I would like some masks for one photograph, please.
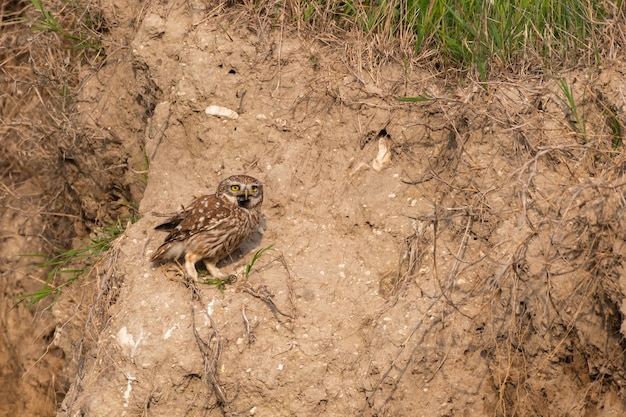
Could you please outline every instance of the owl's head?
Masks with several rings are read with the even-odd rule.
[[[250,209],[260,206],[263,200],[263,186],[258,180],[250,176],[244,175],[236,175],[227,178],[220,182],[216,192],[217,196],[225,198],[243,208]]]

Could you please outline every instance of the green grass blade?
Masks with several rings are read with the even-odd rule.
[[[252,259],[250,263],[246,265],[245,270],[245,277],[247,278],[257,260],[267,251],[271,249],[273,246],[273,244],[270,245],[256,252]]]
[[[397,97],[396,99],[401,102],[423,102],[433,100],[433,97],[432,97],[427,94],[425,94],[421,96],[411,97]]]
[[[80,277],[87,274],[91,268],[105,252],[110,249],[113,241],[123,233],[126,224],[121,218],[114,222],[96,232],[96,236],[90,239],[89,243],[83,247],[60,252],[52,256],[48,256],[40,254],[27,254],[22,256],[41,258],[45,260],[35,264],[39,268],[50,268],[42,289],[35,292],[17,297],[18,301],[16,305],[28,300],[30,306],[53,294],[56,300],[63,289]],[[138,219],[132,216],[129,220],[130,224]],[[52,284],[60,278],[62,282]]]

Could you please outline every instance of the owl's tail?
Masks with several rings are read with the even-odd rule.
[[[182,257],[184,253],[184,246],[183,242],[179,241],[170,241],[162,244],[157,250],[150,258],[151,262],[155,262],[178,259]]]

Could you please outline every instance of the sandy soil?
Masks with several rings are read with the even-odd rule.
[[[392,62],[373,67],[359,64],[358,51],[343,52],[320,42],[302,40],[286,26],[264,27],[239,8],[216,15],[196,1],[132,3],[103,2],[112,47],[106,66],[85,78],[76,106],[76,121],[101,136],[100,154],[134,168],[124,171],[127,187],[137,187],[145,174],[136,167],[145,155],[150,163],[139,217],[80,286],[84,299],[68,290],[52,309],[57,326],[49,344],[64,357],[70,387],[56,416],[150,415],[367,416],[611,416],[625,413],[624,312],[624,157],[611,149],[612,137],[598,102],[623,111],[624,64],[615,61],[594,78],[583,81],[579,73],[566,74],[575,91],[596,92],[580,97],[580,111],[586,115],[588,143],[584,143],[555,82],[529,79],[527,83],[496,83],[455,87],[427,72]],[[156,213],[170,212],[213,190],[223,177],[242,172],[263,180],[265,192],[263,229],[219,267],[238,274],[238,281],[221,291],[215,285],[188,285],[178,265],[153,265],[147,260],[163,239]],[[238,112],[236,120],[204,113],[211,104]],[[270,246],[246,278],[242,272],[257,250]],[[433,99],[423,102],[399,102],[397,98],[427,95]],[[94,197],[87,206],[96,214],[103,203]]]

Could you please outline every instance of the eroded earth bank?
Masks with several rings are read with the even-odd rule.
[[[61,163],[82,168],[75,172],[113,173],[112,179],[88,181],[78,174],[70,183],[91,218],[106,218],[107,203],[122,207],[125,198],[140,200],[136,218],[85,278],[78,279],[44,315],[53,317],[47,345],[64,360],[65,394],[58,417],[131,415],[388,416],[523,416],[536,415],[607,416],[624,414],[625,369],[623,316],[626,312],[624,156],[607,121],[607,108],[622,116],[625,65],[617,59],[592,76],[580,70],[563,74],[580,99],[578,111],[585,114],[584,138],[556,81],[530,76],[523,82],[453,83],[426,70],[391,60],[371,65],[357,43],[343,51],[336,42],[304,37],[282,20],[260,20],[246,7],[214,8],[195,0],[149,3],[104,1],[101,10],[109,28],[106,63],[95,72],[85,72],[71,119],[88,133],[73,142],[72,158]],[[265,184],[264,223],[257,234],[219,267],[238,274],[238,281],[224,286],[186,283],[179,265],[151,265],[149,258],[164,236],[153,228],[163,219],[157,214],[176,211],[197,196],[214,191],[218,181],[237,172],[255,176]],[[211,104],[235,111],[239,118],[217,117],[204,112]],[[99,197],[93,183],[120,184]],[[254,264],[246,278],[244,271],[257,251],[272,245]],[[399,97],[425,97],[429,100],[398,101]]]

